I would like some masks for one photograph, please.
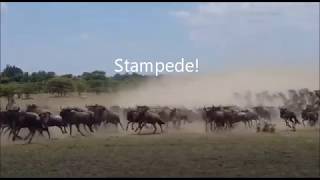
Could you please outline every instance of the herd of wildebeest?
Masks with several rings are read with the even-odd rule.
[[[7,106],[5,111],[0,111],[0,115],[1,135],[8,133],[8,138],[12,137],[13,142],[17,139],[24,140],[30,144],[36,132],[41,135],[46,132],[50,140],[50,134],[49,127],[58,127],[63,134],[69,133],[72,137],[72,127],[75,126],[78,132],[83,136],[86,136],[81,129],[81,127],[88,133],[97,131],[100,127],[105,127],[111,124],[118,126],[124,131],[128,131],[129,127],[132,131],[140,133],[144,127],[153,128],[153,133],[157,132],[157,125],[163,134],[163,128],[181,128],[184,124],[196,121],[203,122],[206,132],[229,130],[242,123],[247,128],[255,128],[260,129],[262,124],[274,127],[271,123],[273,119],[281,118],[286,126],[294,131],[296,130],[296,125],[301,124],[306,127],[305,121],[307,121],[309,126],[314,126],[318,123],[320,108],[320,90],[311,91],[305,88],[292,94],[292,90],[290,97],[283,100],[282,106],[267,106],[263,105],[242,107],[234,105],[229,106],[215,105],[191,109],[185,108],[164,106],[150,107],[152,106],[141,105],[134,107],[128,107],[112,106],[108,108],[102,105],[95,104],[91,105],[86,105],[85,108],[73,107],[60,107],[60,114],[54,114],[41,108],[35,104],[28,104],[25,111],[17,106]],[[28,135],[23,138],[19,135],[20,129],[25,129],[29,131]],[[126,128],[122,123],[127,120]],[[122,122],[120,117],[124,117]]]

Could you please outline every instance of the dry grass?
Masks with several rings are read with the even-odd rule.
[[[139,135],[129,134],[123,135],[116,133],[108,134],[98,137],[93,136],[85,137],[78,136],[55,140],[39,142],[29,145],[23,145],[19,144],[3,146],[1,150],[1,176],[6,177],[121,177],[206,177],[210,176],[221,177],[319,177],[319,131],[315,129],[304,129],[296,132],[282,131],[273,134],[263,133],[250,133],[230,132],[214,134],[208,134],[177,132],[168,132],[164,134],[148,135]]]

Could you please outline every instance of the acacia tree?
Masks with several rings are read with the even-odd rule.
[[[55,94],[55,93],[59,95],[57,96],[65,96],[68,92],[72,92],[74,89],[72,82],[72,80],[68,78],[60,77],[55,77],[57,78],[53,78],[48,81],[47,88],[49,93]]]
[[[6,97],[7,99],[7,107],[9,107],[14,104],[14,96],[17,92],[18,91],[18,87],[15,83],[11,83],[9,84],[0,84],[0,97]]]
[[[81,96],[81,93],[85,92],[87,89],[86,83],[84,81],[80,80],[79,80],[75,83],[76,85],[75,84],[76,88],[77,91],[79,96]]]

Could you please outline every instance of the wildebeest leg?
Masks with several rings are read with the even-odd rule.
[[[92,128],[92,125],[87,125],[89,128],[90,132],[94,133],[92,132],[94,132]]]
[[[13,129],[9,128],[6,130],[9,131],[8,138],[9,140],[10,138],[13,134]]]
[[[8,139],[10,139],[11,135],[13,135],[13,130],[11,128],[10,131],[8,135]]]
[[[206,120],[205,123],[205,132],[208,132],[208,127],[207,129],[208,124]]]
[[[138,127],[139,129],[138,135],[139,134],[140,134],[142,130],[142,129],[145,125],[147,123],[141,123],[141,125],[140,123]]]
[[[64,132],[67,133],[66,126],[63,126]]]
[[[64,132],[61,126],[58,126],[58,127],[61,131],[63,135],[64,133]]]
[[[47,132],[49,140],[50,139],[51,139],[50,133],[48,128],[44,130]]]
[[[144,124],[144,122],[140,122],[138,123],[138,127],[136,128],[135,133],[138,129],[140,129],[145,125],[143,125]],[[143,126],[142,126],[143,125]]]
[[[287,119],[285,119],[286,127],[287,125],[290,129],[291,127],[289,124]]]
[[[295,131],[296,131],[295,125],[297,124],[294,122],[292,122],[292,130]]]
[[[89,132],[86,127],[86,124],[83,124],[83,127],[86,132],[89,133]]]
[[[154,131],[153,134],[155,134],[157,129],[156,125],[154,124],[156,123],[152,123],[153,127],[154,127]]]
[[[104,127],[106,128],[107,127],[107,123],[109,122],[105,121],[104,122]]]
[[[136,133],[139,128],[140,128],[141,124],[142,123],[138,122],[138,126],[135,130]],[[133,125],[132,126],[133,128]]]
[[[302,123],[305,128],[305,122],[304,124],[305,119],[304,120],[303,118]]]
[[[127,124],[126,129],[127,132],[128,130],[129,124],[131,123],[130,120]],[[133,125],[132,128],[133,130]]]
[[[210,125],[210,130],[212,133],[213,129],[213,122],[211,120]]]
[[[83,136],[86,136],[80,131],[80,127],[79,124],[76,124],[77,131]]]
[[[70,136],[72,136],[72,124],[70,124],[69,127],[70,132]]]
[[[29,132],[28,135],[23,139],[26,140],[31,136],[31,130],[29,128]]]
[[[33,128],[31,132],[31,137],[29,139],[28,144],[30,144],[34,136],[35,132],[35,130]]]
[[[163,129],[161,124],[159,124],[161,131],[161,133],[163,133]]]
[[[10,129],[11,130],[9,127],[5,127],[7,128],[3,130],[3,134],[4,136],[6,132],[7,133]]]
[[[123,131],[124,129],[121,122],[119,121],[118,123],[120,126]]]
[[[18,129],[13,129],[13,139],[11,140],[15,141],[16,138],[21,139],[22,139],[19,135],[19,133],[21,129],[22,128],[16,128]]]

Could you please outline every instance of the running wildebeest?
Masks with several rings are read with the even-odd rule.
[[[157,123],[160,127],[162,133],[163,132],[162,125],[165,124],[160,118],[160,115],[156,113],[152,112],[149,111],[149,107],[145,106],[138,106],[137,108],[139,113],[137,118],[138,118],[139,123],[138,121],[139,126],[138,127],[135,131],[137,131],[139,128],[139,135],[143,127],[147,124],[151,124],[154,128],[153,134],[155,134],[157,129],[156,125]]]
[[[181,109],[173,108],[170,113],[169,116],[170,117],[170,121],[172,121],[174,127],[176,128],[180,128],[182,122],[186,122],[190,123],[192,122],[191,119],[188,118],[188,114],[186,114],[190,111],[183,109]]]
[[[13,139],[11,140],[15,141],[16,137],[21,137],[17,136],[22,128],[26,128],[29,130],[29,134],[23,139],[26,140],[29,138],[28,144],[29,142],[30,144],[35,134],[35,132],[39,132],[41,136],[43,131],[46,131],[50,140],[50,133],[44,119],[41,119],[38,114],[31,112],[10,111],[7,111],[7,117],[9,122],[8,124],[12,134],[13,134]]]
[[[133,123],[139,123],[139,119],[138,118],[139,112],[136,110],[131,110],[133,109],[129,110],[128,109],[126,117],[128,122],[127,125],[126,130],[127,132],[130,123],[131,123],[131,127],[132,131],[134,129],[133,125],[135,124]]]
[[[294,132],[295,130],[295,126],[296,124],[300,124],[300,123],[297,118],[294,112],[287,110],[289,109],[283,108],[279,108],[280,110],[280,118],[284,119],[286,124],[287,127],[288,125],[288,127],[293,129]],[[290,122],[292,123],[291,127],[289,123]]]
[[[307,106],[307,108],[306,108],[301,112],[302,122],[305,127],[304,121],[309,121],[309,125],[312,126],[314,126],[318,120],[319,116],[318,112],[310,107],[311,106]]]
[[[106,126],[109,123],[114,124],[116,126],[120,125],[121,129],[124,130],[124,129],[120,120],[120,117],[116,114],[109,110],[105,107],[101,105],[99,105],[95,104],[97,105],[86,106],[88,110],[94,112],[94,118],[96,122],[100,124],[102,121]]]
[[[43,112],[39,114],[39,115],[41,119],[46,119],[46,122],[45,122],[48,127],[57,127],[61,130],[62,134],[68,133],[67,132],[66,128],[68,124],[63,120],[61,116],[57,115],[52,115],[52,113],[50,112]]]
[[[254,111],[258,114],[259,117],[263,119],[268,120],[270,121],[271,119],[271,113],[266,109],[262,106],[255,106],[257,107],[253,107]]]
[[[77,130],[83,137],[84,135],[80,130],[80,124],[83,124],[84,126],[88,126],[90,131],[93,132],[93,131],[92,127],[95,121],[94,120],[94,113],[89,111],[84,111],[80,109],[80,111],[76,111],[79,109],[71,108],[63,108],[60,113],[61,118],[62,116],[63,121],[67,122],[68,126],[69,124],[70,135],[72,135],[72,126],[75,125],[77,129]]]

